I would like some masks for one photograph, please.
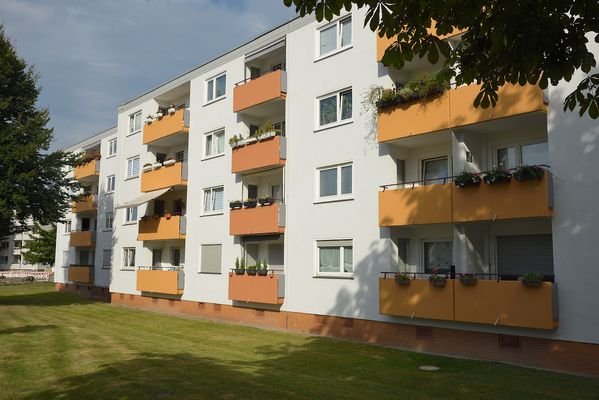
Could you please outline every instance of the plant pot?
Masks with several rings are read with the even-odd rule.
[[[477,284],[478,279],[475,277],[461,277],[460,280],[461,284],[465,285],[466,286],[473,286]]]
[[[157,162],[153,164],[152,163],[152,167],[155,169],[158,169],[162,167],[162,163],[158,162]]]
[[[163,216],[168,220],[170,220],[172,216],[170,213],[167,213]]]
[[[511,175],[507,176],[497,176],[489,177],[485,176],[483,179],[486,184],[490,184],[505,183],[510,182],[511,178]]]
[[[410,285],[411,280],[409,279],[395,279],[395,282],[399,285],[405,286]]]
[[[248,200],[250,201],[245,201],[243,202],[243,206],[246,208],[255,208],[257,205],[257,201],[255,200]]]
[[[176,111],[177,110],[173,107],[168,109],[168,113],[169,115],[173,115]]]
[[[230,208],[233,209],[239,209],[243,207],[243,203],[240,201],[231,201],[230,204]]]
[[[539,180],[543,178],[545,171],[543,168],[535,166],[528,166],[524,167],[520,167],[513,175],[516,180],[520,181]]]
[[[527,287],[539,287],[542,285],[542,281],[536,280],[530,280],[522,279],[520,280],[523,285]]]
[[[163,164],[165,166],[171,166],[175,164],[177,162],[173,159],[168,159],[170,160],[165,160]]]
[[[248,269],[247,271],[247,275],[250,276],[256,276],[257,272],[255,269],[251,270]]]
[[[264,269],[260,269],[262,270],[257,271],[258,276],[267,276],[268,272],[268,270]]]
[[[156,118],[159,119],[163,117],[163,113],[161,112],[159,112],[155,114]]]
[[[234,269],[235,274],[238,275],[244,275],[245,273],[245,269],[243,268],[236,268],[238,269]]]
[[[432,286],[437,287],[445,287],[447,283],[447,279],[441,279],[443,280],[435,279],[430,281],[432,285]]]
[[[263,198],[258,200],[258,203],[262,206],[269,205],[273,204],[274,200],[273,198],[269,197],[267,198]]]

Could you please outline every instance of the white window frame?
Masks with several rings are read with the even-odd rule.
[[[102,256],[102,268],[107,269],[106,267],[108,267],[108,270],[111,266],[112,258],[112,249],[103,249]],[[109,254],[108,260],[107,259],[106,255]],[[105,263],[108,261],[108,263],[108,264]]]
[[[142,114],[142,110],[139,110],[128,115],[128,131],[127,136],[139,133],[142,129],[143,127]],[[140,126],[139,129],[135,129],[135,122],[137,117],[139,117]]]
[[[117,138],[113,138],[108,141],[108,157],[112,157],[116,155],[117,153],[117,147],[118,145]]]
[[[205,80],[205,105],[211,104],[224,98],[226,98],[227,92],[227,87],[226,70],[220,73],[209,78]],[[223,76],[225,77],[225,92],[222,96],[216,97],[216,80]],[[212,99],[209,99],[209,82],[213,82],[212,87]]]
[[[136,249],[135,247],[123,247],[122,257],[122,269],[127,270],[134,270],[135,267]],[[129,265],[129,261],[127,261],[131,258],[130,256],[131,252],[133,255],[133,265]]]
[[[225,147],[226,143],[224,143],[225,139],[225,128],[221,128],[204,134],[203,139],[203,143],[202,160],[206,160],[222,156],[224,156],[225,152]],[[223,138],[223,151],[220,153],[216,153],[214,149],[218,149],[218,146],[216,145],[215,138],[217,134],[222,134]],[[208,137],[212,137],[211,147],[212,145],[212,150],[210,155],[207,155],[206,152],[208,145]]]
[[[334,20],[316,28],[315,41],[315,62],[316,62],[353,48],[354,37],[353,32],[354,34],[353,19],[351,13],[341,16]],[[335,26],[336,36],[336,48],[320,55],[321,32],[333,26]],[[343,33],[341,28],[343,23],[349,19],[350,21],[352,31],[350,43],[344,46],[341,46],[342,35]]]
[[[331,202],[352,200],[354,199],[355,181],[355,173],[353,161],[347,161],[338,164],[334,164],[316,167],[315,172],[315,185],[314,192],[315,196],[314,203],[324,203]],[[320,172],[324,170],[329,170],[332,169],[337,169],[337,193],[336,195],[320,197]],[[352,175],[352,179],[351,183],[352,187],[352,192],[347,194],[341,194],[342,182],[341,176],[342,168],[347,166],[351,166]]]
[[[354,110],[353,103],[353,86],[349,86],[341,89],[335,90],[322,95],[317,96],[315,99],[315,132],[351,123],[353,122]],[[320,112],[320,101],[335,96],[336,98],[336,120],[332,122],[321,125],[320,122],[321,117]],[[342,113],[342,100],[341,95],[349,91],[352,91],[352,116],[345,119],[341,119]]]
[[[216,215],[220,215],[224,213],[225,206],[224,191],[224,185],[220,185],[216,186],[210,187],[202,189],[202,211],[201,215],[203,216]],[[217,189],[222,189],[223,197],[223,208],[220,210],[216,210],[212,209],[211,211],[205,211],[205,206],[206,192],[210,191],[210,202],[214,204],[214,191]]]
[[[108,194],[114,193],[115,192],[116,184],[116,175],[112,174],[112,175],[107,176],[106,192]]]
[[[436,238],[422,239],[420,245],[420,259],[419,272],[426,273],[425,256],[425,243],[436,243],[447,242],[451,243],[452,249],[452,263],[454,257],[453,253],[454,247],[453,238],[443,237],[441,238]],[[452,265],[450,262],[449,269]]]
[[[531,145],[544,143],[548,143],[547,138],[532,138],[523,140],[499,143],[491,146],[491,154],[489,159],[492,160],[492,165],[489,167],[498,167],[499,159],[498,161],[497,153],[499,149],[514,147],[515,149],[515,154],[516,158],[515,162],[516,168],[522,165],[522,147],[527,145]]]
[[[131,157],[127,158],[126,170],[125,175],[126,175],[126,179],[131,179],[138,178],[140,174],[141,166],[140,156],[138,155]],[[138,163],[138,169],[137,174],[135,174],[129,175],[129,163],[132,162],[137,159]],[[133,167],[132,166],[131,171],[133,171]]]
[[[132,207],[127,207],[123,210],[125,211],[124,216],[124,224],[135,224],[137,223],[138,215],[138,209],[137,205]]]
[[[318,278],[318,277],[339,278],[353,278],[356,266],[355,259],[354,242],[352,238],[329,238],[325,239],[318,239],[314,241],[314,247],[315,251],[314,256],[314,273],[313,277]],[[339,248],[340,258],[340,268],[344,268],[345,259],[344,250],[346,246],[325,246],[326,242],[332,242],[347,241],[351,242],[352,254],[352,272],[320,272],[320,248],[323,247]]]
[[[72,222],[70,219],[69,221],[65,221],[64,228],[64,234],[70,234],[70,233],[72,229]]]
[[[111,210],[111,212],[106,212],[104,215],[104,231],[111,231],[113,230],[114,222],[114,214]]]
[[[431,161],[435,161],[445,159],[447,163],[447,169],[448,173],[446,178],[452,177],[452,164],[453,160],[449,154],[441,154],[437,155],[433,155],[425,157],[418,159],[419,163],[419,170],[420,182],[419,184],[423,186],[428,185],[443,183],[441,178],[437,178],[442,181],[438,182],[427,183],[424,181],[425,177],[425,162]],[[446,179],[446,183],[451,183],[451,179]]]

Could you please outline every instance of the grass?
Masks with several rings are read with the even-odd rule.
[[[149,313],[83,300],[73,295],[54,292],[51,285],[0,287],[0,399],[271,399],[449,399],[599,399],[599,380],[565,375],[492,363],[438,357],[324,338],[277,332]],[[422,372],[416,368],[423,364],[440,366],[439,372]]]

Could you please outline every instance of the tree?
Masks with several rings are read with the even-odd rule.
[[[48,110],[36,108],[36,103],[40,90],[35,72],[16,52],[0,24],[0,237],[5,236],[14,231],[15,223],[19,222],[23,225],[30,218],[44,225],[61,220],[70,203],[69,194],[62,189],[70,186],[66,176],[66,167],[74,162],[74,157],[62,151],[48,152],[53,136],[53,130],[47,127],[49,120]]]
[[[32,240],[26,242],[24,249],[28,251],[22,252],[24,260],[32,264],[44,264],[53,265],[55,260],[55,256],[56,234],[57,230],[56,225],[51,225],[50,229],[45,229],[35,222],[35,224],[31,234]]]
[[[391,38],[397,36],[397,40],[388,47],[382,60],[385,65],[400,69],[415,57],[425,57],[433,64],[442,63],[441,79],[455,78],[457,84],[481,83],[481,89],[473,104],[485,108],[496,104],[498,88],[505,83],[520,84],[538,84],[542,89],[563,79],[569,82],[577,68],[588,74],[565,100],[563,109],[573,111],[578,105],[580,117],[586,113],[593,119],[599,118],[599,74],[590,72],[596,65],[595,56],[587,49],[588,37],[599,43],[599,2],[595,0],[447,0],[283,0],[287,7],[294,5],[301,16],[314,13],[318,21],[330,20],[344,8],[349,11],[354,3],[359,8],[368,7],[364,24],[383,37]],[[466,30],[457,46],[453,48],[438,37],[450,33],[453,29]]]

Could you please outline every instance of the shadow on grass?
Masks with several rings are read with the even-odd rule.
[[[41,330],[52,329],[56,329],[58,326],[50,324],[51,325],[28,325],[19,327],[11,328],[0,330],[0,337],[11,334],[18,333],[31,333],[36,332]]]
[[[94,302],[93,300],[85,299],[75,294],[51,291],[49,290],[44,292],[29,294],[20,294],[2,295],[0,292],[0,306],[13,306],[17,305],[30,306],[58,306],[76,304],[89,304]]]

